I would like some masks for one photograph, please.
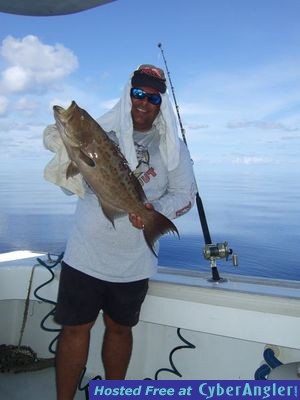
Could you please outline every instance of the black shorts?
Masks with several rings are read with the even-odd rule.
[[[95,321],[101,309],[115,322],[127,326],[133,326],[137,324],[139,320],[140,310],[148,289],[148,279],[144,279],[139,281],[122,283],[114,283],[105,281],[92,277],[77,270],[62,262],[62,266],[59,285],[57,305],[54,317],[55,321],[62,325],[79,325]]]

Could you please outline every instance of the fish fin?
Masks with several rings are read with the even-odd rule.
[[[147,212],[143,231],[146,242],[148,246],[155,256],[158,257],[154,250],[154,245],[155,241],[159,239],[163,234],[170,232],[176,233],[179,238],[179,233],[175,225],[166,217],[162,214],[154,210],[149,210],[148,208]]]
[[[102,209],[103,213],[110,222],[112,223],[113,227],[115,227],[114,222],[115,218],[126,215],[126,214],[127,213],[120,209],[118,209],[112,206],[108,203],[98,198],[99,199],[99,203]]]
[[[82,151],[82,150],[81,148],[79,155],[80,160],[86,164],[91,167],[95,167],[95,165],[96,165],[94,161],[89,155]]]
[[[76,164],[72,161],[71,161],[68,166],[66,172],[66,177],[67,179],[71,177],[73,177],[80,173],[80,172]]]

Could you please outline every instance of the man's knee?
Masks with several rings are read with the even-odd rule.
[[[125,335],[129,333],[130,334],[132,330],[133,329],[129,326],[122,325],[112,320],[108,315],[104,313],[103,316],[105,326],[107,331],[119,335]]]
[[[87,334],[88,333],[89,333],[94,324],[94,321],[89,323],[78,325],[64,325],[62,328],[61,334],[65,336],[72,337],[74,337]]]

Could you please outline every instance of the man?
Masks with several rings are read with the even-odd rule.
[[[79,377],[87,361],[91,329],[101,309],[102,310],[105,330],[102,348],[102,356],[106,379],[121,380],[125,378],[132,350],[132,327],[138,323],[141,306],[147,293],[149,279],[156,271],[157,259],[146,244],[143,234],[143,221],[139,215],[132,214],[115,219],[115,229],[104,215],[95,195],[85,182],[79,176],[80,182],[65,179],[61,174],[63,162],[67,157],[55,126],[51,126],[45,129],[44,140],[45,146],[56,153],[56,157],[45,170],[45,178],[80,195],[75,216],[75,223],[68,241],[63,261],[55,320],[63,326],[58,344],[56,365],[57,377],[57,400],[69,400],[73,399]],[[114,108],[99,119],[99,123],[118,144],[134,173],[142,185],[148,200],[146,207],[155,209],[172,220],[186,212],[193,206],[195,195],[195,186],[189,152],[184,144],[178,137],[177,123],[166,88],[166,80],[163,70],[152,65],[144,64],[135,71],[127,84],[119,101]]]

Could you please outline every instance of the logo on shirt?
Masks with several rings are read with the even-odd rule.
[[[144,164],[148,166],[149,166],[149,162],[150,158],[148,150],[145,146],[134,143],[135,147],[136,154],[138,162],[138,164],[137,168],[141,167]]]
[[[134,143],[135,144],[135,148],[138,161],[138,165],[135,171],[134,170],[134,174],[138,179],[141,185],[143,186],[144,184],[149,182],[151,178],[156,176],[157,175],[153,167],[150,167],[150,156],[148,150],[145,146]]]

